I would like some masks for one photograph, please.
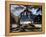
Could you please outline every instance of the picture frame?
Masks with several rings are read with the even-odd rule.
[[[23,35],[29,35],[40,34],[44,34],[45,32],[45,3],[41,3],[29,2],[25,2],[13,1],[6,1],[5,4],[5,11],[6,23],[5,21],[6,25],[5,23],[5,29],[6,31],[5,32],[6,36],[10,36]],[[30,32],[13,32],[15,31],[11,32],[10,31],[10,26],[11,28],[10,24],[10,20],[11,16],[10,17],[11,13],[10,15],[11,9],[11,5],[16,5],[14,4],[21,5],[31,5],[32,6],[37,5],[38,6],[42,6],[42,26],[41,24],[42,28],[41,26],[42,31],[38,32],[40,31],[36,32],[38,31]],[[18,15],[18,14],[17,13],[17,15]],[[26,23],[27,23],[27,22],[26,21]],[[14,26],[15,26],[15,25],[14,24]]]

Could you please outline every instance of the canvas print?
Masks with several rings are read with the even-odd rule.
[[[11,4],[10,7],[10,32],[41,32],[42,30],[42,6],[40,5],[23,5]]]

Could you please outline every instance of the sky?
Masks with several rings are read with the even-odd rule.
[[[15,16],[19,16],[21,12],[23,12],[26,8],[26,7],[22,5],[18,6],[20,5],[11,5],[11,13]],[[40,9],[37,13],[38,8],[34,9],[36,8],[33,8],[28,10],[32,12],[32,14],[37,15],[39,15],[40,13],[40,16],[42,11]],[[20,7],[20,8],[19,9],[19,7]]]

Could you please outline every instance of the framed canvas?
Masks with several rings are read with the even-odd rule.
[[[6,30],[6,36],[12,36],[15,35],[13,36],[18,35],[28,35],[32,34],[30,35],[36,34],[40,34],[45,33],[45,4],[44,3],[40,3],[30,2],[24,2],[12,1],[6,1],[5,3],[6,5],[5,6],[6,10],[5,8],[6,13],[5,11],[6,15],[6,28],[5,26]]]

